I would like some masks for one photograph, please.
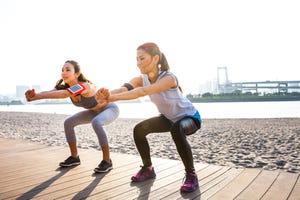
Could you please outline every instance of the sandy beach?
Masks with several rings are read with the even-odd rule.
[[[283,170],[289,172],[296,173],[300,173],[300,118],[272,118],[270,119],[204,119],[202,129],[187,138],[191,144],[195,162],[232,166],[236,167],[263,168],[269,170]],[[54,146],[67,146],[63,128],[63,123],[67,115],[55,114],[10,112],[0,112],[0,137],[7,138],[22,139]],[[143,119],[129,119],[119,118],[111,124],[105,127],[108,135],[111,151],[116,152],[138,155],[132,136],[132,130],[135,124]],[[171,137],[170,133],[160,133],[148,135],[152,156],[171,159],[180,159]],[[97,138],[90,124],[76,127],[76,134],[79,148],[94,148],[99,149]]]

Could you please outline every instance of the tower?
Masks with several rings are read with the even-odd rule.
[[[228,78],[227,68],[226,66],[224,67],[217,67],[217,92],[218,94],[223,93],[227,92],[226,91],[226,87],[229,83]]]

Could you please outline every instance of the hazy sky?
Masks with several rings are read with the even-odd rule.
[[[180,83],[186,93],[198,93],[198,85],[217,78],[217,67],[227,67],[229,79],[233,82],[246,81],[287,80],[300,80],[300,56],[300,0],[294,0],[182,0],[55,0],[0,0],[0,57],[1,65],[0,94],[15,93],[15,85],[40,85],[45,89],[52,89],[55,83],[60,77],[61,67],[66,60],[71,59],[78,61],[81,65],[83,74],[101,87],[115,88],[130,80],[134,76],[140,74],[136,64],[136,49],[138,45],[149,41],[157,43],[165,54],[173,72],[178,76]]]

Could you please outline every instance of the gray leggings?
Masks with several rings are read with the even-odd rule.
[[[95,112],[91,110],[85,110],[77,113],[67,118],[64,122],[64,128],[67,141],[68,142],[72,142],[76,141],[76,138],[74,128],[78,125],[86,124],[91,123],[93,128],[96,133],[100,146],[106,146],[108,145],[108,141],[105,130],[102,126],[107,125],[114,121],[119,115],[119,110],[118,106],[114,103],[109,103],[104,110],[99,113]]]

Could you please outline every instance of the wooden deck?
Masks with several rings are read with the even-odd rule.
[[[299,174],[274,171],[269,171],[258,169],[239,169],[221,166],[202,164],[196,163],[196,167],[200,185],[199,190],[188,194],[183,194],[178,191],[184,175],[183,164],[179,161],[155,158],[153,160],[157,176],[155,179],[139,183],[131,183],[130,178],[138,169],[140,162],[139,156],[112,153],[112,157],[114,169],[108,173],[104,174],[94,174],[93,170],[100,160],[101,152],[91,149],[79,149],[82,164],[70,169],[58,167],[58,162],[63,160],[69,155],[69,151],[67,147],[51,147],[30,142],[6,139],[0,138],[0,199],[102,199],[115,199],[119,200],[128,199],[202,199],[211,199],[224,200],[228,199],[251,200],[258,199],[283,200],[287,199],[292,200],[300,200],[300,181]]]

